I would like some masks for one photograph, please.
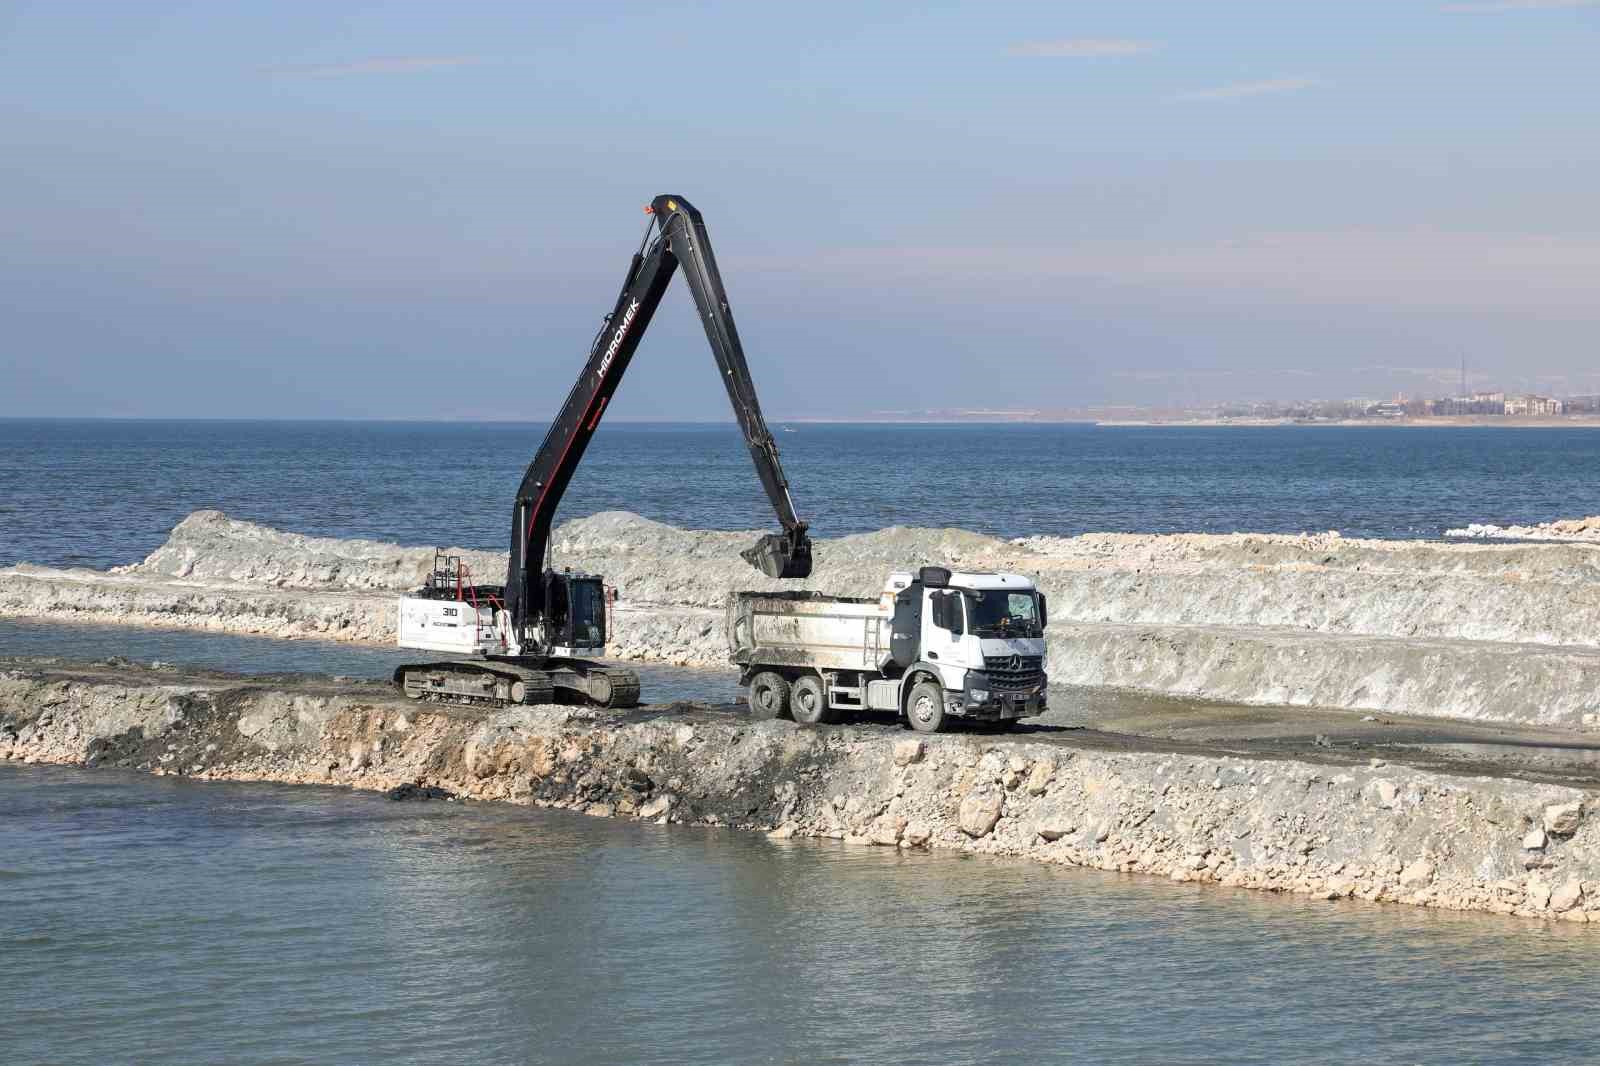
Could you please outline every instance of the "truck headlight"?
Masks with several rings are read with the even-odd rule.
[[[975,688],[970,691],[971,698],[976,702],[987,702],[990,696],[989,690],[979,688]]]

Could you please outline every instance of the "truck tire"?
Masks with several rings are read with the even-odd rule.
[[[751,716],[758,719],[774,719],[786,714],[789,703],[789,684],[781,675],[771,671],[763,671],[753,676],[748,688],[747,698]]]
[[[835,712],[829,706],[821,679],[812,675],[805,675],[795,679],[790,688],[789,703],[791,717],[798,723],[809,725],[828,724],[835,721]]]
[[[944,691],[941,685],[932,681],[924,680],[914,685],[909,695],[905,711],[907,722],[913,730],[926,733],[937,733],[943,730],[946,720]]]

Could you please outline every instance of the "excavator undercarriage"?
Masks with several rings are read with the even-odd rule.
[[[493,703],[499,705],[560,703],[581,703],[600,707],[625,709],[638,705],[640,685],[637,673],[629,668],[602,664],[588,660],[532,657],[522,660],[509,657],[411,664],[395,669],[394,683],[408,698],[457,703]]]

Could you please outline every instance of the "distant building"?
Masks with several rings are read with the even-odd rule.
[[[1503,406],[1503,413],[1508,416],[1530,416],[1534,417],[1559,416],[1564,413],[1563,400],[1529,394],[1505,399]]]
[[[1365,409],[1365,413],[1368,417],[1389,418],[1404,418],[1407,413],[1405,406],[1401,403],[1392,401],[1385,401],[1370,405]]]

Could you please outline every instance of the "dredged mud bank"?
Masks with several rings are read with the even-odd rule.
[[[1241,755],[1188,746],[1130,743],[1090,731],[1036,731],[1011,738],[969,733],[922,738],[876,723],[817,729],[748,718],[737,710],[682,704],[611,714],[551,706],[490,711],[405,701],[381,685],[312,677],[250,678],[198,671],[0,660],[0,758],[127,768],[206,779],[264,780],[455,796],[576,809],[589,814],[760,830],[781,837],[832,837],[847,845],[946,849],[1268,890],[1587,922],[1600,920],[1600,837],[1591,789],[1405,766]]]
[[[933,563],[1035,574],[1049,596],[1052,619],[1049,670],[1055,680],[1247,703],[1319,706],[1588,729],[1600,721],[1600,545],[1362,541],[1331,535],[1098,535],[1006,541],[961,530],[894,529],[818,542],[812,587],[835,594],[874,595],[889,571]],[[434,559],[431,548],[300,536],[202,511],[177,526],[168,542],[141,563],[109,572],[19,566],[0,571],[0,615],[185,627],[242,633],[388,643],[394,639],[394,593],[417,586]],[[727,659],[721,608],[728,591],[779,587],[737,558],[753,534],[682,530],[614,511],[566,523],[554,534],[553,563],[603,574],[621,590],[611,650],[619,658],[717,666]],[[461,551],[479,580],[499,580],[503,554]]]

